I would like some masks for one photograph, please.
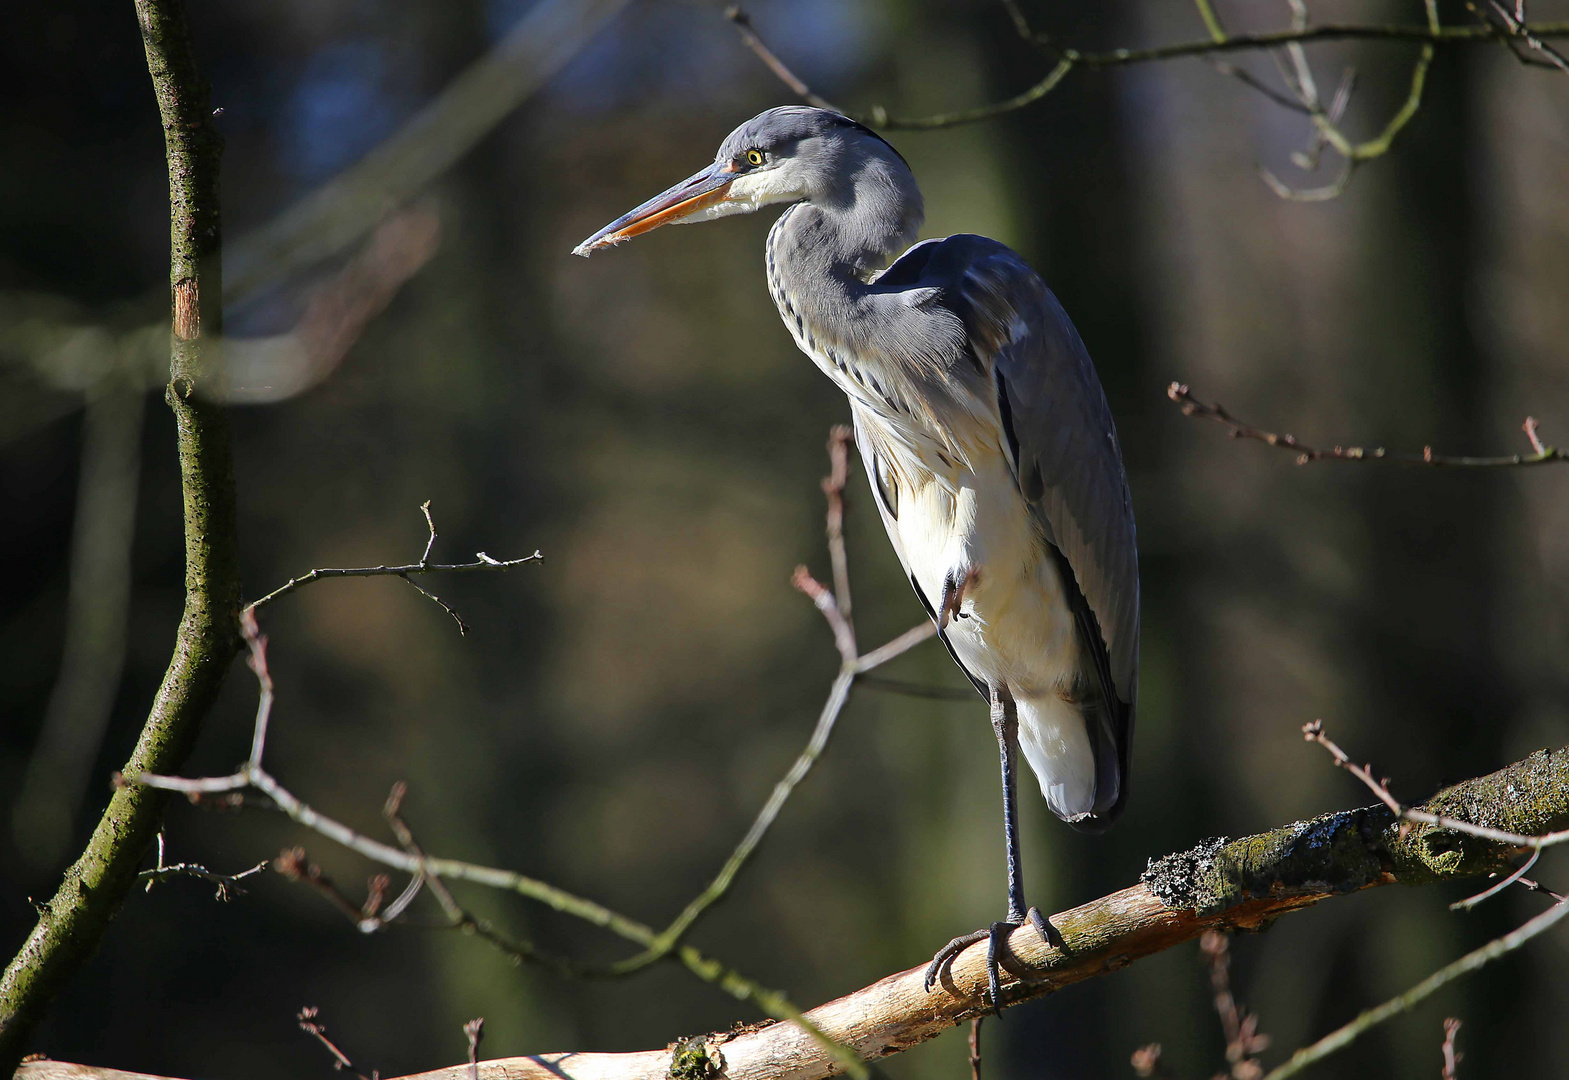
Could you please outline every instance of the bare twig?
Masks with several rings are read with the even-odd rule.
[[[1130,1064],[1135,1074],[1143,1080],[1168,1080],[1172,1075],[1161,1060],[1162,1048],[1161,1043],[1150,1043],[1135,1050],[1130,1059]]]
[[[1444,1037],[1442,1045],[1443,1067],[1440,1080],[1458,1080],[1458,1065],[1464,1055],[1456,1048],[1456,1038],[1462,1023],[1459,1019],[1451,1017],[1444,1020]]]
[[[428,540],[420,560],[410,564],[352,568],[323,568],[313,569],[245,606],[245,611],[250,612],[314,582],[328,578],[392,576],[401,578],[419,592],[439,605],[457,622],[461,633],[466,633],[468,626],[453,609],[412,580],[412,575],[504,571],[521,565],[540,562],[543,557],[539,551],[517,559],[498,560],[481,551],[477,553],[473,562],[454,564],[432,564],[429,560],[437,535],[428,499],[420,508],[428,527]]]
[[[297,1016],[300,1028],[317,1039],[332,1057],[334,1070],[349,1072],[363,1080],[379,1080],[379,1073],[373,1069],[369,1075],[356,1068],[349,1057],[327,1036],[325,1025],[318,1020],[320,1009],[312,1005],[301,1009]]]
[[[483,1036],[484,1017],[477,1017],[464,1024],[463,1029],[467,1042],[467,1049],[470,1074],[470,1080],[479,1080],[478,1065],[478,1048]]]
[[[365,913],[371,906],[369,898],[364,905],[356,904],[314,863],[309,860],[303,848],[298,846],[283,850],[272,862],[273,869],[286,879],[303,883],[323,897],[352,923],[363,929],[366,925],[379,926],[380,920],[366,918]]]
[[[1231,1080],[1257,1080],[1264,1073],[1255,1056],[1268,1047],[1271,1037],[1257,1032],[1258,1017],[1239,1006],[1231,991],[1229,980],[1229,938],[1220,931],[1208,931],[1200,937],[1200,950],[1208,961],[1214,1007],[1221,1023],[1226,1042],[1226,1056]]]
[[[1447,984],[1514,950],[1553,926],[1569,911],[1569,904],[1559,902],[1510,933],[1489,943],[1446,966],[1405,992],[1377,1007],[1366,1011],[1349,1023],[1311,1045],[1297,1051],[1289,1061],[1267,1074],[1263,1080],[1283,1080],[1347,1046],[1365,1032],[1393,1017],[1407,1011]]]
[[[772,52],[755,32],[748,14],[736,4],[725,9],[725,17],[735,25],[743,43],[795,94],[808,104],[833,111],[839,111],[837,107],[815,93]]]
[[[1323,746],[1331,755],[1336,765],[1345,769],[1360,780],[1393,812],[1404,820],[1451,830],[1495,842],[1535,850],[1569,841],[1569,829],[1529,836],[1479,825],[1444,815],[1404,806],[1391,793],[1385,780],[1375,779],[1370,765],[1356,765],[1344,751],[1323,732],[1322,721],[1316,719],[1302,727],[1305,740]]]
[[[422,879],[442,904],[450,925],[473,932],[518,960],[536,963],[566,975],[593,974],[507,937],[460,908],[441,878],[464,880],[517,893],[612,932],[648,950],[660,942],[653,929],[605,907],[524,875],[448,859],[432,859],[419,849],[400,817],[401,787],[395,787],[384,812],[404,848],[395,848],[364,836],[302,802],[264,769],[259,757],[228,777],[190,779],[149,774],[119,779],[121,785],[138,784],[197,794],[251,787],[270,797],[275,807],[297,823],[371,859]],[[851,1052],[825,1038],[782,993],[769,989],[687,945],[664,949],[701,980],[742,1001],[750,1002],[776,1019],[794,1021],[844,1071],[863,1080],[869,1075],[864,1064]],[[368,914],[368,905],[356,905],[295,847],[275,860],[273,868],[314,888],[365,933],[384,927],[391,919]],[[251,649],[258,680],[266,678],[265,643],[248,611],[244,633]],[[265,745],[259,734],[265,727],[271,706],[269,678],[262,691],[268,707],[258,709],[258,736],[252,744],[258,756]],[[751,849],[726,865],[732,876]],[[413,898],[409,889],[405,891],[404,907]],[[720,888],[709,902],[724,892]]]
[[[1488,0],[1489,10],[1498,17],[1498,23],[1508,35],[1506,39],[1511,45],[1517,39],[1542,56],[1544,64],[1569,74],[1569,59],[1544,41],[1526,25],[1522,4],[1517,2],[1514,14],[1497,0]],[[1493,26],[1492,20],[1473,3],[1468,2],[1467,7],[1479,16],[1486,25]]]
[[[1502,892],[1511,885],[1523,879],[1524,875],[1532,869],[1541,856],[1541,849],[1537,847],[1523,864],[1512,873],[1484,891],[1450,905],[1451,911],[1466,911]]]
[[[814,602],[831,628],[842,661],[808,743],[774,789],[746,833],[708,886],[661,932],[651,947],[610,967],[608,974],[623,975],[638,971],[670,954],[700,917],[726,894],[739,873],[758,847],[797,786],[805,778],[825,750],[855,682],[865,674],[927,639],[936,631],[928,621],[864,656],[859,656],[855,630],[847,612],[851,594],[843,528],[843,491],[848,479],[851,430],[837,425],[829,437],[830,475],[821,482],[827,503],[826,533],[836,587],[831,590],[816,580],[804,566],[796,567],[791,583]]]
[[[843,528],[844,522],[844,492],[849,472],[849,449],[853,437],[851,429],[844,425],[835,425],[830,431],[828,443],[830,462],[830,475],[822,480],[822,487],[827,502],[826,533],[833,575],[835,595],[840,615],[853,628],[852,603]]]
[[[199,864],[185,862],[161,866],[138,872],[138,880],[146,882],[148,890],[154,884],[176,877],[192,877],[207,881],[216,885],[215,899],[228,902],[235,895],[243,894],[244,890],[237,887],[238,882],[266,869],[269,863],[265,860],[246,870],[232,874],[216,873]]]
[[[424,516],[428,527],[428,538],[426,546],[419,562],[420,567],[428,566],[431,553],[437,538],[437,532],[431,509],[431,501],[427,500],[419,506]]]
[[[985,1017],[983,1014],[973,1017],[970,1023],[970,1030],[968,1043],[969,1053],[969,1062],[971,1070],[971,1080],[982,1080],[981,1028]]]
[[[1224,426],[1233,438],[1253,440],[1294,452],[1298,466],[1321,460],[1354,462],[1385,461],[1401,464],[1443,468],[1484,468],[1530,466],[1569,461],[1569,451],[1541,444],[1534,418],[1528,421],[1526,431],[1532,442],[1534,453],[1486,457],[1444,455],[1435,453],[1427,446],[1420,455],[1390,453],[1384,447],[1366,448],[1357,446],[1323,449],[1310,446],[1290,434],[1281,434],[1257,428],[1236,418],[1221,405],[1206,403],[1194,397],[1187,385],[1175,381],[1168,386],[1168,397],[1179,405],[1184,415],[1209,420]]]
[[[937,700],[970,702],[976,699],[976,690],[972,687],[953,687],[915,683],[878,676],[866,675],[859,680],[859,684],[871,689],[913,697]]]
[[[1540,892],[1557,902],[1562,903],[1569,899],[1568,897],[1542,885],[1534,880],[1522,877],[1518,882],[1529,891]]]
[[[1406,101],[1377,138],[1354,145],[1329,124],[1325,130],[1332,143],[1341,142],[1358,162],[1382,155],[1419,106],[1423,84],[1434,47],[1500,41],[1515,35],[1506,27],[1492,24],[1444,27],[1431,18],[1427,25],[1359,25],[1325,24],[1257,34],[1226,34],[1217,21],[1206,18],[1210,38],[1145,48],[1121,48],[1094,53],[1059,45],[1047,35],[1031,32],[1014,5],[1010,5],[1016,28],[1025,37],[1057,58],[1056,64],[1039,82],[1012,98],[982,106],[919,117],[893,117],[879,104],[862,113],[846,110],[819,95],[768,48],[745,13],[734,6],[726,14],[736,24],[744,42],[795,95],[812,105],[837,111],[869,125],[886,129],[939,129],[981,121],[1021,109],[1048,95],[1075,68],[1104,69],[1184,58],[1271,49],[1329,41],[1352,40],[1417,43],[1423,46]],[[1542,41],[1569,36],[1569,21],[1522,25],[1522,31]],[[1201,11],[1213,13],[1205,0],[1199,0]],[[1327,114],[1316,119],[1327,122]]]

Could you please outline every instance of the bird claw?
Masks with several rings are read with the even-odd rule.
[[[1037,907],[1030,907],[1024,920],[1002,920],[992,923],[988,928],[957,937],[941,948],[928,966],[924,976],[924,988],[929,994],[938,980],[944,967],[966,948],[983,940],[988,942],[987,953],[988,992],[993,1011],[1000,1012],[1000,957],[1007,952],[1007,940],[1012,931],[1029,922],[1047,945],[1060,948],[1065,947],[1062,936]]]
[[[974,582],[979,572],[973,569],[965,573],[962,579],[956,579],[955,571],[950,570],[945,577],[938,613],[937,625],[939,630],[945,629],[952,618],[966,618],[961,609],[966,591]]]

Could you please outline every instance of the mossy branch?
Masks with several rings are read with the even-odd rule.
[[[171,363],[167,399],[175,415],[182,484],[186,556],[185,605],[171,661],[124,773],[171,772],[180,767],[240,645],[237,620],[240,601],[233,474],[225,411],[196,394],[212,361],[213,344],[221,332],[221,236],[218,193],[220,139],[210,122],[209,91],[198,70],[182,0],[136,0],[136,9],[165,135],[171,210]],[[137,879],[138,866],[157,834],[168,793],[137,785],[119,787],[77,862],[67,871],[55,896],[41,908],[39,921],[0,979],[0,1075],[10,1074],[25,1050],[29,1035],[53,999],[91,955]]]
[[[1503,872],[1521,847],[1402,821],[1385,805],[1333,813],[1236,840],[1219,838],[1152,861],[1137,885],[1051,917],[1064,938],[1063,947],[1047,947],[1028,925],[1012,935],[1001,1005],[1007,1007],[1113,971],[1213,930],[1257,930],[1283,915],[1334,897],[1393,883],[1419,885]],[[410,1080],[559,1080],[563,1074],[607,1080],[663,1080],[679,1062],[688,1075],[722,1074],[732,1080],[809,1080],[836,1075],[837,1065],[812,1038],[793,1023],[777,1023],[689,1040],[661,1050],[612,1054],[574,1052],[507,1058],[422,1073]],[[924,965],[900,972],[805,1014],[822,1034],[870,1060],[900,1052],[990,1010],[981,997],[988,981],[982,949],[961,953],[932,994],[923,989]],[[1421,806],[1422,810],[1509,832],[1537,835],[1569,827],[1569,748],[1539,752],[1497,772],[1447,788]],[[130,1080],[132,1073],[39,1061],[22,1067],[19,1080]],[[1536,931],[1537,922],[1439,972],[1446,979],[1473,969]]]

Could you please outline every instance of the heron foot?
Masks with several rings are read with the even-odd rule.
[[[966,591],[976,582],[979,576],[979,570],[971,569],[961,578],[957,577],[955,571],[950,570],[945,577],[937,621],[939,630],[944,629],[952,618],[969,618],[961,610]]]
[[[927,992],[931,992],[945,966],[972,944],[987,940],[987,969],[989,997],[994,1011],[1000,1012],[1000,975],[999,966],[1003,955],[1008,953],[1007,940],[1011,933],[1027,922],[1034,927],[1044,943],[1054,947],[1064,947],[1064,942],[1060,934],[1036,907],[1030,907],[1024,920],[1001,920],[993,923],[987,928],[954,938],[937,952],[925,972],[924,985]]]

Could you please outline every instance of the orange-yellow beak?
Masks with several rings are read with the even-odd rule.
[[[738,176],[729,163],[716,163],[649,200],[606,226],[573,249],[573,254],[586,257],[594,251],[620,243],[669,223],[679,223],[725,200],[729,186]]]

